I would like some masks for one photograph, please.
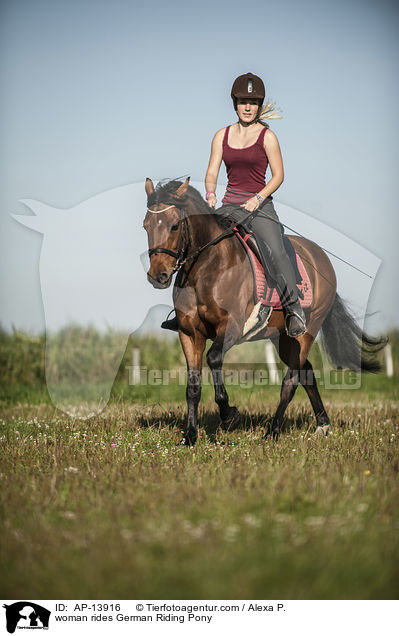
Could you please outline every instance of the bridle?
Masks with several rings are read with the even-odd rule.
[[[171,273],[171,276],[181,268],[186,261],[185,256],[190,245],[190,235],[188,227],[188,218],[185,210],[179,208],[175,205],[171,205],[159,211],[154,211],[147,207],[147,211],[156,214],[163,212],[171,208],[176,208],[181,210],[182,214],[178,222],[183,224],[182,225],[178,250],[176,251],[161,247],[148,249],[148,254],[151,259],[152,254],[165,253],[176,259],[176,263]]]

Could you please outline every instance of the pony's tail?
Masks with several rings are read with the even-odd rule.
[[[334,303],[321,328],[321,337],[324,348],[332,364],[336,367],[343,367],[357,371],[361,370],[367,372],[375,373],[381,370],[381,364],[375,357],[377,352],[384,348],[387,342],[387,338],[381,337],[372,337],[363,332],[341,298],[336,294]]]

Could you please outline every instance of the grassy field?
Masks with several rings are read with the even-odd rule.
[[[264,437],[268,419],[273,414],[278,398],[279,387],[229,388],[232,403],[240,407],[243,417],[236,431],[220,431],[211,387],[205,387],[200,409],[200,433],[197,447],[189,449],[179,446],[185,411],[184,386],[132,387],[120,379],[104,412],[87,421],[69,417],[52,406],[38,373],[38,380],[8,382],[0,401],[1,502],[0,593],[2,598],[179,599],[271,599],[364,599],[397,598],[399,590],[399,408],[397,380],[383,376],[364,377],[361,389],[323,391],[323,397],[333,423],[329,437],[314,436],[315,423],[305,394],[301,387],[289,408],[282,435],[277,444]]]

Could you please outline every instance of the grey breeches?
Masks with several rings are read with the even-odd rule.
[[[255,215],[250,223],[244,223],[244,226],[253,231],[257,239],[263,260],[274,279],[283,306],[290,305],[298,300],[298,293],[296,282],[295,274],[282,240],[284,229],[280,223],[271,198],[265,200],[255,213]],[[225,217],[227,217],[238,223],[242,217],[249,213],[238,205],[225,205],[215,211]]]

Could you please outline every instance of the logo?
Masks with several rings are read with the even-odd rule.
[[[248,93],[252,93],[253,91],[253,81],[252,79],[248,79]]]
[[[4,604],[3,606],[6,610],[6,625],[8,633],[14,633],[16,629],[48,629],[49,619],[51,612],[45,608],[32,602],[26,601],[21,601],[8,605]]]

